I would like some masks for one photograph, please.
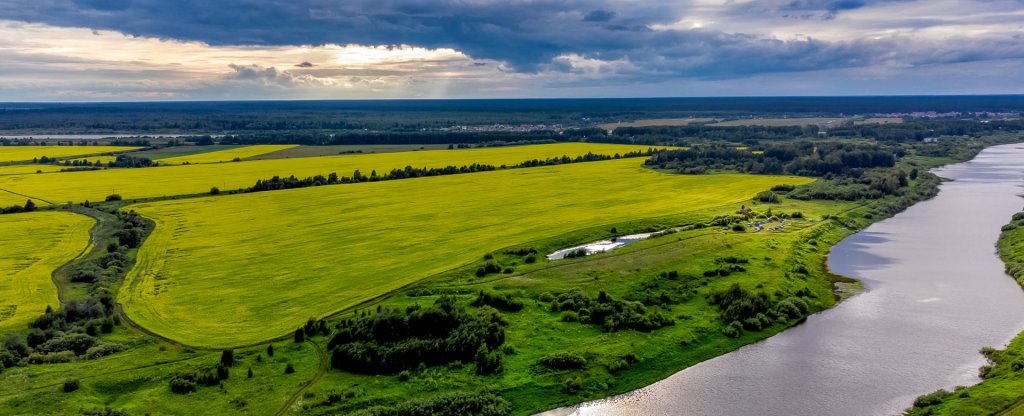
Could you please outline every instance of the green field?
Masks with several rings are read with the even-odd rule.
[[[140,259],[118,296],[129,316],[149,330],[190,345],[225,346],[251,343],[281,335],[310,317],[320,317],[476,259],[491,250],[603,224],[697,211],[745,200],[777,183],[809,183],[807,178],[740,175],[683,176],[657,173],[641,167],[638,159],[619,160],[483,173],[150,203],[130,206],[158,224],[140,253]]]
[[[81,254],[89,246],[89,230],[93,224],[92,219],[84,216],[58,212],[34,212],[0,216],[0,230],[3,230],[4,246],[0,253],[0,332],[23,329],[27,323],[36,318],[49,306],[55,307],[59,306],[57,291],[50,274],[57,268]]]
[[[268,179],[275,175],[304,177],[335,172],[343,176],[351,176],[355,170],[361,170],[362,174],[368,175],[374,170],[381,174],[408,166],[442,168],[449,165],[458,166],[473,164],[512,165],[529,160],[582,155],[590,152],[610,155],[648,149],[644,146],[585,143],[560,143],[544,145],[372,154],[359,154],[325,157],[252,161],[218,164],[203,164],[146,168],[55,173],[47,175],[26,174],[0,176],[0,188],[27,195],[52,203],[81,202],[85,200],[102,201],[107,195],[118,194],[127,199],[132,199],[206,193],[213,187],[227,190],[253,186],[258,179]]]
[[[182,164],[213,163],[228,162],[238,159],[244,159],[292,148],[298,145],[254,145],[202,153],[174,157],[170,157],[159,159],[162,164]]]
[[[0,163],[29,161],[44,156],[51,158],[60,158],[84,155],[95,155],[103,153],[120,152],[137,149],[137,147],[107,146],[0,146]]]

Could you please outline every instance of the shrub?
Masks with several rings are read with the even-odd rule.
[[[109,201],[107,202],[114,201],[121,201],[122,199],[121,195],[117,194],[113,194],[106,196],[105,201]]]
[[[108,407],[104,408],[82,410],[81,416],[130,416],[130,413],[124,410],[115,409]]]
[[[490,306],[503,311],[514,312],[521,310],[524,306],[522,302],[514,297],[510,294],[503,294],[484,291],[480,291],[477,298],[470,305],[477,307],[485,305]]]
[[[778,195],[774,192],[770,191],[766,191],[758,193],[753,200],[765,203],[778,203],[779,199]]]
[[[178,394],[187,394],[196,391],[196,383],[192,381],[179,376],[173,376],[169,382],[169,386],[172,392]]]
[[[559,319],[563,322],[579,322],[579,317],[576,311],[563,311]]]
[[[295,372],[295,370],[292,364],[290,363],[288,363],[284,371],[285,374],[291,374]]]
[[[76,378],[69,378],[64,381],[63,386],[63,391],[66,393],[74,392],[80,388],[80,381]]]
[[[229,367],[233,366],[234,362],[233,350],[227,349],[229,350],[223,350],[221,355],[220,362],[223,366]]]
[[[566,379],[563,383],[563,391],[568,394],[574,394],[581,390],[582,386],[582,378],[578,376],[576,377],[570,377]]]
[[[273,345],[271,344],[269,344],[266,350],[268,357],[272,357],[274,356],[274,352]]]
[[[536,263],[537,259],[536,255],[534,254],[529,254],[531,255],[527,255],[524,259],[525,264],[531,264]]]
[[[88,349],[84,355],[85,359],[93,359],[102,357],[127,350],[127,348],[124,344],[109,342],[100,342],[100,343]]]
[[[218,195],[220,192],[219,188],[217,187],[212,187],[209,192],[212,195]]]
[[[465,415],[486,416],[509,416],[512,410],[510,403],[500,397],[488,392],[452,392],[422,399],[415,399],[393,407],[376,407],[367,409],[366,414],[373,416],[461,416]],[[355,393],[351,391],[346,391],[346,398],[355,397]]]
[[[558,370],[577,369],[585,367],[587,360],[583,357],[575,353],[567,352],[556,352],[541,358],[539,363],[544,366],[553,369]]]
[[[951,393],[945,390],[941,389],[934,392],[924,395],[917,397],[914,402],[914,407],[919,408],[924,408],[938,404],[942,403],[942,400],[949,396]]]
[[[728,337],[733,338],[737,337],[741,335],[743,330],[743,326],[737,321],[733,321],[722,330],[724,335]]]

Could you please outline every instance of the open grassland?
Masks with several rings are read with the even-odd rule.
[[[230,162],[236,159],[243,159],[297,147],[297,145],[253,145],[209,152],[173,157],[159,159],[162,164],[185,164],[208,163]]]
[[[280,336],[311,317],[321,317],[478,258],[488,251],[598,225],[703,210],[744,200],[778,183],[809,183],[807,178],[740,175],[683,176],[658,173],[641,167],[638,160],[620,160],[417,179],[149,203],[129,206],[158,224],[140,252],[139,261],[118,296],[129,316],[149,330],[190,345],[225,346],[245,344]]]
[[[45,156],[51,158],[62,158],[74,156],[91,155],[114,152],[122,152],[137,149],[137,147],[105,146],[0,146],[0,163],[17,162],[28,161]]]
[[[374,170],[382,174],[396,168],[413,167],[442,168],[449,165],[460,166],[476,163],[498,166],[504,164],[512,165],[529,160],[582,155],[589,152],[610,155],[646,150],[646,146],[587,143],[560,143],[544,145],[371,154],[359,154],[313,158],[252,161],[218,164],[203,164],[132,169],[112,169],[96,171],[69,172],[44,175],[29,174],[0,176],[0,188],[32,196],[41,200],[59,203],[103,200],[108,194],[119,194],[126,199],[131,199],[205,193],[213,187],[227,190],[253,186],[258,179],[268,179],[276,175],[304,177],[335,172],[343,176],[351,176],[356,169],[366,176]]]
[[[279,159],[309,157],[330,156],[349,153],[383,153],[417,151],[426,150],[443,150],[447,149],[449,145],[443,144],[420,144],[398,145],[376,145],[369,144],[365,145],[335,145],[313,146],[307,145],[299,146],[264,154],[251,157],[246,160]]]
[[[51,279],[52,272],[84,251],[88,247],[90,229],[94,222],[89,217],[61,212],[33,212],[0,216],[0,228],[3,232],[4,246],[0,253],[0,332],[23,329],[27,323],[36,318],[49,306],[58,307],[57,289]],[[25,198],[18,197],[22,205]]]

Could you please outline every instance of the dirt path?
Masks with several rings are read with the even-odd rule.
[[[313,345],[318,357],[319,363],[319,367],[317,372],[306,384],[293,394],[275,414],[278,416],[284,415],[291,411],[299,399],[309,388],[319,383],[324,377],[330,369],[330,361],[325,349],[318,343],[314,341],[307,341]]]

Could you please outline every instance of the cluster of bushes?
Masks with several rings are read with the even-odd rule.
[[[523,302],[512,295],[507,293],[497,293],[481,290],[475,300],[471,302],[471,306],[478,307],[486,305],[503,311],[512,312],[516,312],[522,310],[524,306]]]
[[[215,386],[220,384],[224,380],[228,379],[230,374],[229,367],[222,363],[213,368],[204,368],[196,369],[175,375],[169,381],[169,387],[172,392],[178,394],[188,394],[196,391],[198,386]]]
[[[13,205],[6,207],[0,207],[0,214],[7,214],[36,211],[37,207],[35,203],[31,200],[27,200],[24,205]]]
[[[509,255],[518,256],[523,258],[524,263],[531,264],[536,262],[538,253],[536,249],[531,247],[526,248],[522,248],[508,249],[503,252],[504,254]]]
[[[646,332],[676,324],[673,319],[656,310],[649,311],[645,305],[640,302],[614,299],[602,290],[596,298],[589,298],[581,289],[574,289],[556,296],[548,295],[550,299],[550,310],[554,312],[562,312],[562,320],[568,322],[578,322],[601,326],[609,332],[627,329],[642,331]]]
[[[709,295],[709,302],[718,307],[724,321],[728,323],[722,332],[731,337],[739,336],[743,330],[759,331],[770,326],[777,321],[785,321],[802,318],[808,313],[809,307],[805,300],[799,297],[789,297],[776,303],[772,302],[768,295],[762,292],[754,293],[740,287],[736,282],[724,291],[712,291]]]
[[[765,191],[757,194],[753,199],[756,201],[764,203],[778,203],[780,199],[779,198],[778,194],[773,191]]]
[[[482,306],[474,311],[468,311],[451,296],[441,296],[433,305],[425,307],[411,306],[404,311],[381,308],[371,316],[360,316],[344,320],[338,324],[336,333],[327,345],[332,352],[332,367],[361,374],[386,374],[417,367],[422,364],[430,366],[456,362],[475,362],[479,374],[489,374],[499,370],[501,362],[500,346],[504,343],[507,323],[498,311],[488,306]]]
[[[502,398],[489,392],[450,392],[427,398],[413,400],[391,407],[374,407],[355,413],[355,415],[368,416],[460,416],[467,415],[490,416],[509,416],[512,411],[511,404]]]
[[[719,258],[715,260],[717,267],[714,269],[706,271],[702,274],[706,277],[711,277],[720,276],[725,277],[737,272],[744,272],[747,270],[740,264],[746,264],[750,262],[746,259],[741,259],[731,256],[723,258]]]
[[[156,162],[148,158],[132,156],[124,154],[121,154],[116,156],[115,160],[108,162],[106,167],[115,168],[133,168],[152,167],[159,166],[159,162]]]
[[[578,354],[570,352],[557,352],[545,356],[540,359],[539,362],[542,366],[552,369],[557,370],[580,369],[585,367],[587,363],[587,359]]]
[[[668,272],[663,272],[652,278],[643,280],[636,284],[627,296],[627,300],[631,300],[640,302],[646,306],[663,306],[677,304],[691,296],[690,287],[694,279],[680,275],[678,271],[670,271]]]
[[[896,169],[864,171],[860,170],[851,171],[847,176],[823,179],[800,187],[788,194],[790,198],[802,200],[842,200],[877,199],[892,195],[901,195],[904,188],[909,185],[908,175],[904,171]]]

